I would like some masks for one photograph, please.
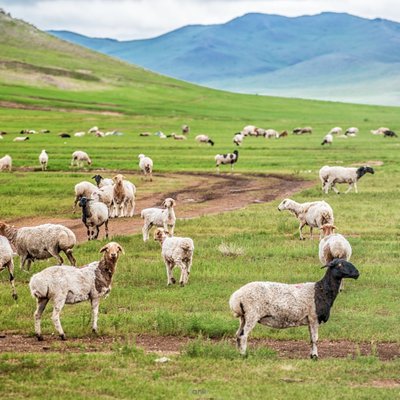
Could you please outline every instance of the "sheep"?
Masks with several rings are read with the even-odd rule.
[[[213,140],[209,138],[209,136],[202,134],[195,136],[195,140],[199,143],[208,143],[212,145],[210,146],[214,146],[214,142]]]
[[[55,266],[49,267],[34,275],[30,278],[29,286],[32,297],[36,298],[37,306],[34,316],[35,333],[38,340],[42,342],[43,338],[41,331],[41,317],[48,302],[53,300],[53,309],[52,320],[62,340],[67,340],[61,324],[60,318],[60,314],[65,304],[73,304],[88,300],[91,302],[92,314],[92,332],[97,333],[98,328],[97,324],[99,308],[100,298],[108,296],[111,290],[113,276],[115,272],[120,253],[125,254],[122,246],[115,242],[110,242],[101,248],[100,251],[103,255],[100,261],[96,261],[79,268],[68,266]]]
[[[239,154],[237,150],[234,150],[233,153],[223,154],[224,155],[218,154],[215,157],[217,172],[218,173],[220,173],[220,165],[223,164],[231,164],[231,171],[233,171],[233,164],[237,162],[238,160]]]
[[[385,131],[390,131],[390,129],[386,127],[381,127],[376,130],[371,130],[370,132],[374,135],[383,135]]]
[[[101,175],[97,174],[93,176],[92,179],[94,179],[96,183],[98,188],[101,188],[105,186],[111,186],[115,183],[114,182],[112,179],[108,178],[103,178]]]
[[[242,133],[238,133],[234,135],[233,139],[233,143],[237,145],[238,146],[240,146],[243,142],[245,135]]]
[[[70,134],[66,133],[59,133],[58,136],[62,138],[70,138],[71,136]]]
[[[49,159],[46,150],[42,150],[41,154],[39,156],[39,161],[41,165],[42,171],[43,171],[47,170],[48,160]]]
[[[97,187],[90,182],[86,181],[82,181],[74,186],[75,197],[73,209],[73,213],[75,213],[76,207],[77,204],[82,197],[90,198],[93,192],[97,190]]]
[[[45,134],[50,133],[52,132],[48,129],[43,129],[39,131],[41,132],[39,133]]]
[[[78,151],[73,152],[72,156],[71,165],[72,166],[77,166],[80,168],[82,168],[85,161],[88,165],[92,165],[92,161],[87,153],[83,151],[78,150]]]
[[[333,141],[333,137],[331,133],[328,133],[324,138],[322,143],[321,144],[321,145],[328,144],[332,144]]]
[[[184,124],[183,126],[182,124],[181,131],[182,129],[182,134],[186,135],[189,134],[190,130],[190,127],[188,125]]]
[[[166,265],[167,277],[167,285],[175,284],[176,281],[172,273],[173,268],[177,266],[181,269],[181,273],[179,282],[182,287],[188,283],[189,276],[192,264],[194,248],[194,244],[192,239],[187,237],[184,238],[180,237],[167,237],[167,235],[163,228],[157,228],[154,233],[154,240],[160,242],[162,249],[162,256]]]
[[[141,218],[144,219],[144,224],[142,229],[143,237],[143,241],[146,242],[149,238],[149,231],[152,226],[163,227],[165,232],[171,236],[173,236],[175,227],[176,219],[174,208],[176,204],[175,200],[171,198],[167,198],[163,201],[162,205],[165,209],[153,208],[147,208],[142,210],[141,214]]]
[[[101,187],[96,190],[92,193],[90,198],[95,201],[104,203],[107,206],[109,214],[109,218],[113,218],[115,217],[114,212],[114,189],[113,185],[107,185],[102,187]]]
[[[142,137],[147,137],[151,136],[151,133],[149,132],[143,132],[138,135]]]
[[[0,221],[0,235],[4,236],[11,242],[20,258],[20,266],[22,270],[27,262],[27,270],[29,270],[32,262],[36,260],[42,260],[54,257],[58,260],[61,265],[64,261],[60,255],[61,250],[65,253],[69,261],[76,266],[76,261],[72,253],[72,250],[76,243],[76,238],[74,233],[65,226],[56,224],[45,224],[32,227],[23,227],[19,229]]]
[[[21,142],[26,141],[30,139],[28,136],[24,136],[26,137],[16,137],[12,140],[15,142]]]
[[[98,130],[99,132],[99,128],[96,126],[94,126],[88,130],[89,135],[90,134],[93,134],[97,132]]]
[[[5,157],[0,158],[0,170],[8,170],[10,173],[12,170],[12,160],[11,156],[7,155],[3,156]]]
[[[323,166],[319,172],[319,176],[322,183],[322,190],[327,194],[330,188],[338,194],[340,193],[335,186],[338,183],[348,183],[349,187],[345,193],[347,193],[354,187],[356,193],[358,193],[357,185],[357,181],[363,176],[367,173],[374,174],[374,169],[370,167],[364,166],[358,168],[352,167],[346,167],[336,166],[332,167],[328,166]]]
[[[303,128],[299,127],[294,129],[293,129],[292,133],[295,134],[299,135],[307,133],[310,134],[312,134],[312,127],[305,127]]]
[[[15,288],[14,277],[14,273],[13,252],[9,242],[6,237],[0,235],[0,272],[7,268],[8,269],[10,282],[12,289],[12,296],[14,300],[18,300],[18,296]]]
[[[38,133],[34,130],[32,130],[24,129],[20,131],[20,134],[34,134]]]
[[[264,133],[263,137],[264,136],[267,139],[274,138],[278,138],[279,136],[279,132],[275,131],[277,130],[271,129],[267,129]]]
[[[74,136],[77,137],[82,137],[86,135],[86,132],[80,131],[82,132],[78,132],[74,133]]]
[[[288,134],[287,130],[283,130],[285,131],[280,132],[278,138],[287,137],[288,135]]]
[[[328,132],[333,135],[334,134],[341,134],[342,132],[342,128],[340,127],[335,127],[333,128]]]
[[[395,132],[391,130],[386,130],[388,131],[384,131],[383,135],[385,136],[383,137],[398,137],[398,136]]]
[[[145,179],[148,175],[151,182],[152,180],[153,162],[151,158],[147,157],[143,154],[139,154],[138,156],[139,160],[139,167]]]
[[[330,224],[324,224],[321,228],[322,234],[322,238],[319,244],[319,258],[322,265],[326,265],[334,259],[337,258],[343,259],[349,262],[352,254],[352,249],[350,244],[346,238],[340,234],[335,234],[333,230],[337,229],[334,225]],[[340,287],[340,291],[344,289],[343,280]]]
[[[178,135],[174,133],[171,134],[171,135],[174,139],[175,140],[187,140],[186,136],[180,135]]]
[[[347,136],[356,136],[358,134],[359,130],[357,127],[350,127],[346,129],[345,134]]]
[[[134,213],[135,203],[135,199],[136,187],[130,182],[124,179],[124,177],[122,174],[118,174],[113,178],[114,184],[113,188],[114,208],[113,215],[116,217],[132,217]]]
[[[257,136],[257,127],[252,125],[247,125],[249,126],[245,126],[240,133],[244,136],[248,136],[249,135],[253,136]]]
[[[85,196],[80,199],[79,205],[82,209],[82,221],[87,229],[88,240],[97,240],[99,233],[99,229],[104,223],[106,233],[105,238],[108,239],[108,226],[109,214],[108,207],[104,203],[91,199],[87,199]]]
[[[290,199],[284,199],[278,206],[279,211],[287,210],[294,214],[300,223],[299,227],[300,237],[300,241],[305,239],[302,234],[302,230],[305,225],[310,226],[310,239],[313,239],[313,228],[319,228],[325,224],[333,224],[334,220],[333,211],[330,205],[324,201],[320,201],[300,203]]]
[[[296,284],[288,284],[276,282],[252,282],[243,286],[232,294],[229,301],[229,306],[235,317],[240,318],[240,325],[236,335],[238,349],[242,355],[246,355],[248,336],[257,323],[279,329],[308,325],[310,334],[311,344],[310,358],[318,359],[318,351],[317,346],[319,325],[329,320],[331,308],[339,292],[339,288],[343,278],[359,279],[359,272],[353,264],[343,259],[335,259],[324,266],[328,269],[321,281]]]

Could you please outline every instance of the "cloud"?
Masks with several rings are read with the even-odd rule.
[[[400,21],[400,5],[398,0],[367,0],[361,1],[357,0],[181,0],[0,0],[0,6],[15,17],[23,19],[44,30],[52,29],[69,30],[93,37],[108,37],[126,40],[153,37],[188,24],[211,24],[222,23],[249,12],[258,12],[279,14],[289,16],[297,16],[307,14],[314,14],[324,11],[346,12],[369,18],[381,17]]]

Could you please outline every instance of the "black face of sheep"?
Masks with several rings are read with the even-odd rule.
[[[92,180],[93,178],[98,186],[103,178],[101,175],[94,175],[92,178]]]
[[[79,202],[79,206],[82,207],[86,207],[87,203],[92,200],[90,199],[85,198],[87,197],[82,197]]]
[[[351,263],[343,259],[335,259],[328,263],[325,267],[329,269],[334,277],[338,279],[349,278],[354,279],[358,279],[359,275],[359,272],[355,266]]]
[[[372,167],[364,166],[359,168],[358,167],[357,174],[357,179],[361,178],[361,177],[367,173],[375,174],[374,173],[374,169]]]

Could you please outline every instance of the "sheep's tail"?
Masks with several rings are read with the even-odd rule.
[[[39,299],[42,298],[47,298],[48,296],[48,287],[46,283],[35,274],[31,279],[29,283],[29,286],[32,297]]]
[[[240,299],[235,293],[230,297],[229,304],[230,308],[233,314],[236,318],[244,316],[245,312],[243,304],[240,300]]]
[[[144,211],[143,209],[141,212],[141,218],[144,219],[145,218]]]

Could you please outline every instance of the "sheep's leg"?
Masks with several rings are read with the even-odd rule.
[[[78,203],[80,199],[79,196],[76,196],[74,203],[73,209],[73,213],[77,212],[76,211],[76,209],[77,203]]]
[[[52,320],[54,325],[60,336],[61,340],[66,340],[66,339],[61,323],[60,318],[60,314],[64,306],[66,298],[65,300],[64,296],[63,298],[56,298],[54,301],[54,306],[52,316]]]
[[[73,249],[66,249],[68,250],[64,250],[64,252],[66,255],[70,263],[74,266],[76,266],[76,260],[73,255],[72,250]]]
[[[337,194],[340,194],[340,192],[336,187],[336,185],[335,187],[336,183],[332,183],[334,184],[331,184],[331,187],[333,191]]]
[[[302,233],[302,230],[306,224],[306,222],[303,222],[301,221],[299,226],[300,240],[304,240],[305,239]]]
[[[355,192],[358,193],[354,182],[350,183],[349,184],[349,188],[345,191],[345,195],[346,194],[353,189],[353,187],[355,188]]]
[[[20,257],[20,268],[21,270],[25,270],[25,268],[24,267],[27,259],[27,255],[23,255],[21,256]]]
[[[99,226],[96,225],[94,228],[94,237],[93,237],[96,241],[99,235]]]
[[[240,316],[240,324],[238,329],[236,333],[236,336],[237,346],[240,350],[241,346],[241,337],[243,334],[243,329],[246,321],[244,316]]]
[[[34,318],[35,332],[36,336],[39,341],[42,341],[43,339],[41,332],[41,317],[47,304],[49,300],[48,298],[37,298],[37,306],[36,310],[34,314]]]
[[[50,249],[48,250],[51,255],[58,260],[59,264],[57,265],[62,265],[64,264],[64,260],[63,259],[57,250],[52,249],[50,250]]]
[[[169,233],[169,234],[171,237],[174,236],[174,229],[175,225],[170,225],[168,229]]]
[[[314,227],[310,226],[310,240],[313,240],[313,228]]]
[[[309,322],[309,328],[311,344],[311,348],[310,357],[313,359],[318,359],[318,351],[317,347],[318,337],[318,322],[316,321],[311,321],[313,322]]]
[[[354,185],[355,193],[358,193],[357,182],[354,182]]]
[[[12,258],[7,264],[7,268],[9,272],[9,276],[10,282],[12,289],[12,296],[14,300],[18,300],[18,296],[16,292],[14,278],[14,266]]]
[[[91,300],[92,312],[92,331],[97,334],[97,328],[98,330],[97,324],[99,309],[100,298],[94,298]]]
[[[108,221],[109,220],[105,221],[105,227],[106,239],[108,239],[109,235],[108,225]]]
[[[340,284],[339,291],[340,292],[344,290],[344,279],[342,279]]]
[[[152,226],[152,224],[147,224],[145,223],[142,229],[143,237],[143,241],[146,242],[149,238],[149,231]]]
[[[180,267],[181,271],[180,279],[179,282],[181,286],[184,286],[188,281],[188,273],[186,264],[183,262],[179,262],[177,265]]]
[[[175,284],[176,281],[172,274],[172,270],[174,266],[173,264],[169,262],[165,262],[167,275],[167,286],[173,284]]]
[[[31,267],[32,261],[32,259],[28,258],[27,259],[27,266],[26,270],[29,271]]]
[[[217,172],[217,174],[220,174],[220,169],[219,165],[216,166]]]
[[[250,315],[243,316],[244,320],[245,319],[244,325],[242,329],[237,338],[237,343],[239,350],[239,352],[243,355],[247,354],[246,353],[247,347],[247,342],[248,336],[258,322],[257,319]]]

